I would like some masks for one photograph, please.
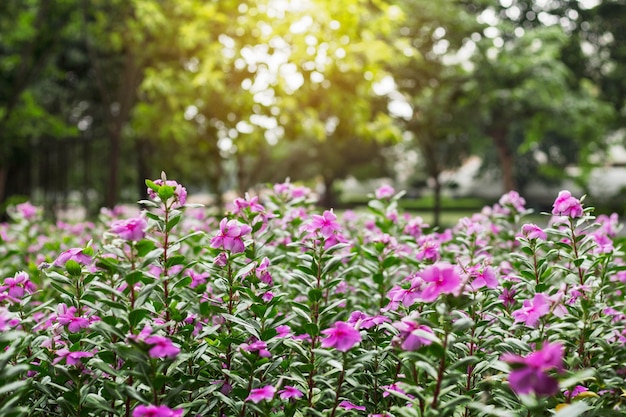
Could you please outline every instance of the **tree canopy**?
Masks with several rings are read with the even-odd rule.
[[[218,193],[230,188],[246,189],[264,181],[318,178],[329,192],[324,203],[333,205],[333,182],[349,175],[364,177],[394,174],[384,150],[399,143],[421,153],[421,168],[441,192],[441,172],[458,167],[470,153],[482,156],[486,166],[500,171],[504,190],[522,189],[529,179],[562,177],[565,165],[582,165],[590,154],[603,151],[606,136],[621,127],[624,115],[623,45],[620,19],[626,7],[615,1],[447,0],[347,0],[258,1],[202,0],[63,1],[30,0],[0,4],[0,202],[13,194],[32,194],[33,174],[37,169],[36,146],[42,141],[101,141],[90,169],[103,182],[90,184],[110,207],[126,196],[141,197],[144,177],[156,177],[162,169],[194,187]]]

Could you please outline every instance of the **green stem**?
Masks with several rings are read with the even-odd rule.
[[[331,412],[331,413],[330,417],[335,417],[335,414],[339,403],[341,388],[344,381],[345,374],[345,370],[347,365],[347,353],[343,351],[343,358],[342,369],[338,380],[336,389],[335,394],[335,403]]]
[[[441,359],[439,368],[437,378],[433,400],[431,404],[431,408],[435,410],[437,409],[439,397],[441,390],[442,383],[445,371],[446,364],[446,360],[447,352],[446,352],[448,340],[448,332],[446,331],[444,338],[442,348],[443,346],[443,355]]]

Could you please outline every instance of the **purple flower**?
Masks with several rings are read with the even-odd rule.
[[[404,318],[399,322],[393,323],[393,327],[399,330],[399,335],[395,338],[394,342],[399,343],[402,349],[406,351],[414,351],[419,349],[423,346],[430,345],[433,339],[425,335],[428,334],[435,336],[433,330],[428,326],[417,323],[417,313],[415,313],[410,316]]]
[[[375,195],[376,199],[384,199],[389,198],[393,196],[395,192],[394,188],[390,185],[388,184],[384,184],[375,191]]]
[[[117,220],[112,223],[111,227],[111,231],[116,234],[122,239],[135,242],[142,240],[145,236],[145,229],[147,228],[147,224],[146,220],[142,217],[137,217],[124,220]]]
[[[166,185],[174,188],[174,203],[172,204],[172,208],[177,208],[182,206],[186,203],[187,197],[187,192],[186,188],[181,185],[173,180],[166,180],[165,183],[162,179],[158,179],[153,181],[154,185],[161,186]],[[151,199],[156,200],[158,196],[156,192],[150,188],[147,188],[148,195]]]
[[[236,198],[234,201],[235,208],[233,211],[234,214],[238,214],[245,209],[249,208],[251,213],[260,213],[266,210],[265,209],[264,206],[259,203],[259,197],[257,196],[250,197],[248,193],[246,193],[244,198]]]
[[[456,291],[461,286],[461,279],[459,275],[456,271],[453,265],[442,262],[428,266],[421,274],[422,279],[428,284],[423,290],[421,294],[422,301],[431,302],[438,298],[440,294],[450,294]]]
[[[358,406],[346,400],[344,400],[340,402],[338,406],[344,409],[348,410],[355,409],[353,410],[365,411],[367,407],[363,406]]]
[[[58,357],[53,360],[52,364],[57,364],[65,359],[67,365],[75,365],[79,363],[81,358],[93,357],[95,355],[91,352],[79,351],[70,352],[68,348],[63,348],[56,351],[55,354]]]
[[[514,288],[508,289],[509,288],[504,288],[503,287],[501,295],[497,298],[501,300],[502,300],[505,307],[507,308],[515,304],[515,297],[516,291]]]
[[[0,286],[0,292],[4,291],[6,290],[8,295],[13,298],[20,299],[24,296],[25,292],[32,293],[36,288],[34,284],[30,281],[28,273],[22,271],[15,273],[14,278],[5,278],[4,285]]]
[[[25,219],[28,220],[32,220],[36,217],[38,209],[29,202],[25,202],[21,204],[17,204],[15,208],[16,208],[17,212]]]
[[[261,388],[252,389],[249,394],[245,401],[251,401],[255,403],[259,403],[260,401],[267,400],[271,400],[276,392],[276,388],[271,385],[267,385]]]
[[[487,266],[480,270],[476,269],[472,274],[474,278],[471,284],[473,289],[477,289],[481,288],[485,286],[488,288],[493,289],[498,286],[498,282],[496,276],[495,270],[491,266]]]
[[[242,237],[252,231],[251,227],[236,220],[229,220],[225,218],[220,221],[220,230],[218,234],[212,238],[210,244],[212,248],[221,248],[230,251],[234,254],[244,252],[245,246]]]
[[[89,264],[92,260],[91,256],[85,254],[83,248],[72,248],[65,251],[60,254],[57,259],[53,262],[52,266],[64,266],[68,260],[73,260],[80,264],[85,265]]]
[[[549,299],[543,293],[537,293],[532,300],[524,300],[523,307],[512,312],[512,315],[516,322],[525,322],[526,325],[530,327],[536,327],[540,317],[546,315],[550,309]]]
[[[149,352],[150,357],[155,358],[162,358],[166,357],[170,358],[174,358],[180,353],[180,349],[173,344],[171,340],[166,337],[158,335],[153,335],[146,338],[145,341],[146,344],[151,345]]]
[[[209,274],[208,272],[202,273],[198,273],[188,268],[185,272],[186,275],[192,278],[192,282],[189,284],[190,288],[195,288],[206,283],[208,276],[209,278]]]
[[[286,386],[281,390],[279,391],[279,395],[281,399],[285,400],[293,398],[298,399],[302,397],[303,393],[298,389],[292,386]]]
[[[267,358],[271,357],[271,353],[267,350],[267,346],[266,342],[262,341],[256,341],[249,344],[245,343],[241,344],[240,348],[248,352],[258,352],[259,357]]]
[[[133,411],[132,417],[178,417],[182,416],[184,409],[175,409],[173,410],[168,407],[164,405],[157,406],[153,405],[143,406],[145,405],[138,405]]]
[[[547,240],[547,236],[545,232],[538,226],[534,224],[531,223],[522,225],[522,234],[527,238],[531,240],[536,239]]]
[[[337,218],[332,209],[324,211],[323,215],[312,215],[312,222],[308,225],[307,230],[311,232],[319,232],[326,239],[331,237],[335,232],[340,230],[341,226],[336,221]]]
[[[552,215],[567,216],[573,218],[581,217],[583,214],[583,208],[581,202],[577,199],[571,195],[570,191],[562,190],[558,195],[553,205]]]
[[[59,315],[58,313],[57,318],[57,322],[62,325],[67,327],[68,331],[71,333],[75,333],[79,331],[83,328],[88,328],[90,324],[90,320],[85,317],[77,316],[76,313],[78,312],[76,307],[68,307],[63,303],[58,306]]]
[[[323,330],[320,332],[328,336],[322,340],[321,346],[326,348],[333,347],[340,351],[345,352],[349,350],[361,341],[361,337],[360,332],[353,327],[346,323],[341,321],[337,321],[332,328]]]
[[[545,343],[542,349],[534,352],[526,357],[523,357],[506,353],[500,359],[510,364],[514,367],[509,376],[509,383],[514,392],[520,394],[528,394],[533,392],[539,395],[543,395],[547,396],[554,395],[558,392],[559,385],[557,380],[545,372],[552,369],[562,370],[563,364],[563,346],[559,343]]]
[[[272,285],[273,281],[272,277],[268,270],[270,263],[270,258],[264,257],[255,270],[255,274],[260,281],[268,285]]]

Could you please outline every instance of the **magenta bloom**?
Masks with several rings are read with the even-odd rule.
[[[31,293],[36,289],[35,285],[30,281],[28,273],[22,271],[15,273],[14,278],[4,278],[4,285],[0,286],[0,292],[7,291],[7,294],[11,297],[18,299],[22,298],[26,292]]]
[[[384,199],[389,198],[393,196],[395,192],[394,188],[390,185],[388,184],[384,184],[375,191],[375,195],[376,199]]]
[[[358,406],[346,400],[342,401],[341,401],[338,406],[344,409],[349,410],[353,409],[356,410],[361,411],[365,411],[367,407],[363,406]]]
[[[324,211],[323,215],[312,215],[312,223],[308,227],[308,231],[315,232],[319,231],[322,236],[327,239],[331,237],[335,232],[340,230],[341,226],[336,221],[337,218],[332,209]]]
[[[147,224],[146,220],[142,217],[137,217],[124,220],[118,220],[113,222],[111,226],[111,231],[116,234],[122,239],[136,242],[142,240],[145,236],[145,229],[147,228]]]
[[[61,253],[52,265],[57,266],[64,266],[68,260],[73,260],[80,264],[85,265],[91,263],[92,257],[83,253],[84,248],[72,248]]]
[[[230,251],[234,254],[244,252],[245,246],[242,237],[252,231],[251,227],[245,224],[240,223],[236,220],[229,220],[225,218],[220,221],[220,231],[216,236],[212,238],[210,244],[212,248],[221,248]]]
[[[545,372],[552,369],[560,371],[563,367],[563,346],[558,343],[551,344],[546,342],[542,349],[534,352],[526,357],[522,357],[511,354],[504,354],[501,359],[514,367],[509,376],[509,384],[514,391],[519,394],[527,394],[534,392],[538,395],[543,395],[547,396],[554,395],[558,392],[558,381],[554,378]]]
[[[583,214],[583,208],[581,202],[577,199],[571,195],[572,194],[568,191],[565,190],[560,192],[553,205],[552,215],[567,216],[573,218],[581,217]]]
[[[161,186],[166,185],[174,188],[174,203],[171,208],[175,208],[183,206],[186,202],[187,198],[187,192],[186,188],[181,185],[173,180],[166,180],[164,184],[163,179],[158,179],[153,181],[154,185]],[[148,188],[147,191],[150,198],[154,200],[158,198],[158,196],[156,192],[150,188]]]
[[[534,224],[531,223],[522,225],[522,233],[526,238],[531,239],[536,239],[547,240],[547,236],[545,232],[538,226]]]
[[[526,325],[530,327],[536,327],[540,317],[546,315],[550,310],[550,302],[548,297],[541,293],[537,293],[532,300],[524,300],[522,308],[512,312],[512,315],[516,322],[525,322]]]
[[[32,220],[36,217],[38,208],[29,202],[25,202],[20,204],[16,205],[16,209],[19,214],[25,219],[28,220]]]
[[[461,279],[453,265],[442,262],[428,266],[421,274],[422,279],[427,283],[421,294],[422,301],[431,302],[438,298],[440,294],[450,294],[457,290],[461,284]]]
[[[71,352],[66,348],[62,348],[55,352],[56,357],[52,363],[57,364],[65,359],[67,365],[75,365],[79,363],[81,358],[92,357],[95,355],[91,352],[77,351]]]
[[[474,271],[473,275],[474,279],[471,284],[472,288],[477,289],[481,288],[485,286],[488,288],[493,289],[498,286],[498,282],[496,276],[495,270],[489,266],[485,266],[482,270],[478,270]]]
[[[135,417],[178,417],[182,416],[184,409],[175,409],[173,410],[164,405],[159,406],[151,405],[146,406],[142,405],[138,405],[134,410],[132,416]]]
[[[320,331],[322,333],[328,336],[322,340],[321,346],[326,348],[329,347],[333,347],[340,351],[345,352],[349,350],[361,341],[361,337],[360,332],[348,324],[342,321],[339,321],[334,324],[334,327]]]
[[[59,304],[58,309],[59,313],[57,316],[57,322],[62,325],[67,327],[67,328],[70,333],[75,333],[79,331],[83,328],[88,328],[90,324],[89,319],[85,317],[77,316],[77,308],[72,306],[68,308],[66,304]]]
[[[285,386],[284,389],[283,389],[279,391],[279,395],[281,399],[285,400],[293,398],[298,399],[302,397],[303,393],[298,389],[292,386]]]
[[[162,358],[166,357],[170,358],[174,358],[180,353],[180,349],[173,344],[170,339],[166,337],[158,335],[154,335],[145,339],[145,343],[152,345],[149,351],[149,355],[153,358]]]
[[[393,323],[393,325],[400,333],[394,341],[400,344],[401,348],[406,351],[414,351],[419,349],[423,346],[430,345],[433,340],[425,335],[428,334],[434,335],[433,330],[428,326],[419,324],[415,321],[418,316],[415,315],[403,318],[400,322]]]
[[[267,349],[267,344],[263,341],[256,341],[249,344],[245,343],[241,344],[240,348],[248,352],[257,352],[260,357],[268,358],[271,357],[271,353]]]
[[[249,394],[245,401],[251,401],[255,403],[259,403],[260,401],[267,400],[271,400],[276,392],[276,388],[271,385],[267,385],[261,388],[252,389]]]

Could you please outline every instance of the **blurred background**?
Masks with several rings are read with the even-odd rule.
[[[588,194],[596,206],[624,213],[626,179],[626,153],[623,149],[626,112],[626,2],[603,0],[155,0],[1,0],[0,5],[0,209],[27,199],[53,210],[84,206],[87,213],[144,197],[146,178],[159,178],[161,171],[187,186],[188,190],[220,205],[223,193],[249,191],[288,178],[316,189],[324,206],[347,207],[367,201],[367,193],[384,181],[407,191],[404,206],[439,211],[452,208],[472,210],[510,190],[518,190],[533,208],[548,208],[561,188]]]

